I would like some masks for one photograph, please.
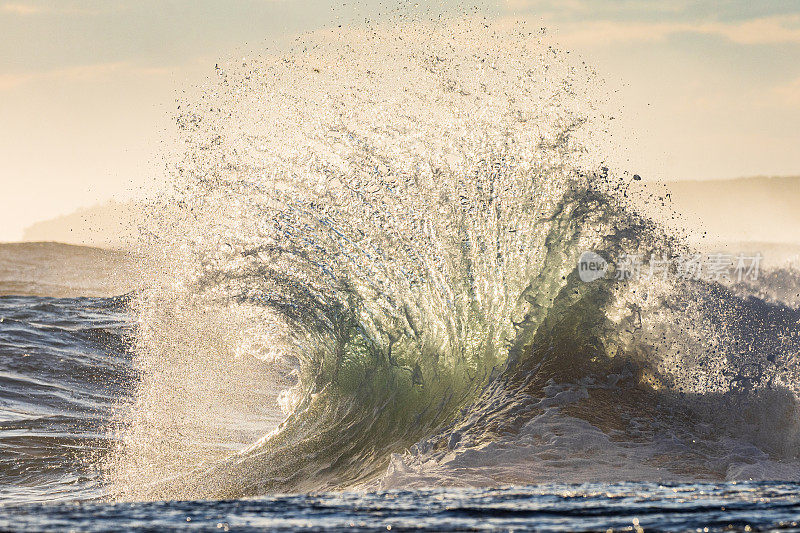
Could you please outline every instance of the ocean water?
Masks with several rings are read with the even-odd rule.
[[[166,192],[150,204],[137,250],[126,254],[44,243],[0,246],[0,528],[42,530],[194,529],[663,530],[798,529],[800,465],[800,316],[797,267],[775,261],[741,279],[682,271],[681,259],[695,254],[684,236],[659,226],[647,210],[665,202],[630,187],[636,176],[605,161],[611,150],[594,71],[520,27],[497,29],[475,21],[316,34],[299,39],[292,50],[223,64],[197,98],[181,102],[175,116],[186,151],[175,163]],[[668,258],[663,275],[621,275],[629,258]],[[577,265],[588,250],[609,264],[605,276],[586,281]]]

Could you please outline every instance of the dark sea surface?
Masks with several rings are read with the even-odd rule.
[[[133,382],[133,373],[124,339],[128,318],[123,298],[55,298],[28,296],[2,296],[0,300],[0,384],[0,498],[9,502],[90,498],[102,495],[97,472],[93,471],[93,454],[108,450],[108,426],[113,407],[120,399],[127,385]]]
[[[192,501],[110,502],[103,478],[103,458],[113,451],[115,436],[109,429],[114,409],[126,403],[138,378],[132,362],[130,297],[61,297],[0,295],[0,530],[52,531],[56,530],[97,531],[186,529],[199,531],[298,530],[386,530],[541,531],[654,530],[665,531],[800,530],[800,485],[788,481],[596,482],[485,487],[445,487],[383,490],[379,485],[353,491],[282,494],[217,501]],[[72,248],[70,254],[97,253],[91,250]],[[574,468],[564,456],[564,469]]]
[[[551,485],[489,489],[446,489],[353,493],[348,492],[307,495],[279,495],[246,500],[159,502],[120,504],[105,504],[96,502],[44,504],[4,507],[0,512],[0,529],[39,531],[67,530],[84,531],[152,530],[227,531],[531,531],[800,531],[800,505],[796,483],[751,483],[658,485],[646,483]]]

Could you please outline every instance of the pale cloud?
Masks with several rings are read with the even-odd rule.
[[[0,11],[18,15],[34,15],[43,13],[47,11],[44,7],[29,4],[19,3],[4,3],[0,5]]]
[[[547,25],[557,29],[559,38],[564,44],[602,44],[624,42],[658,41],[677,34],[691,34],[717,36],[738,44],[767,44],[800,43],[800,6],[795,10],[783,13],[753,10],[746,2],[734,0],[720,5],[717,9],[709,11],[708,5],[694,0],[655,1],[651,0],[619,0],[600,2],[593,0],[505,0],[506,12],[513,12],[518,16],[537,18]]]
[[[556,35],[559,42],[566,45],[580,46],[602,45],[633,42],[646,42],[661,41],[672,36],[682,34],[691,34],[717,36],[739,44],[755,45],[760,44],[800,44],[800,15],[784,15],[734,22],[638,22],[607,20],[559,23],[542,16],[543,22],[556,28]]]
[[[128,6],[122,3],[110,2],[106,4],[98,4],[94,3],[85,5],[73,2],[66,2],[62,0],[58,5],[45,5],[41,3],[8,2],[0,3],[0,14],[4,13],[12,15],[23,16],[52,15],[95,15],[128,9]]]
[[[800,14],[759,18],[748,20],[737,23],[722,23],[702,24],[696,27],[695,32],[722,36],[734,42],[744,44],[765,44],[800,43]]]
[[[631,0],[622,0],[599,2],[595,0],[505,0],[506,9],[536,12],[541,14],[550,13],[566,14],[571,17],[587,15],[594,15],[600,12],[611,13],[650,12],[655,13],[678,13],[686,10],[691,3],[687,0],[655,1]]]
[[[165,67],[153,67],[138,65],[127,62],[114,62],[79,66],[38,72],[26,72],[15,74],[6,74],[0,75],[0,91],[15,89],[25,85],[45,82],[49,83],[58,82],[66,82],[70,83],[94,81],[107,76],[167,76],[171,70]]]

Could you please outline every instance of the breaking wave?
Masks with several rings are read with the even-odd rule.
[[[717,283],[676,279],[580,281],[575,263],[589,249],[612,261],[623,254],[675,256],[687,248],[630,205],[626,188],[633,176],[609,170],[607,120],[596,97],[602,84],[588,67],[519,26],[503,29],[472,21],[320,33],[297,40],[290,52],[222,65],[198,99],[182,103],[176,115],[187,149],[175,172],[173,191],[154,207],[142,253],[150,258],[150,285],[136,295],[135,363],[139,374],[132,401],[119,407],[115,428],[121,443],[104,469],[112,496],[122,499],[227,498],[278,492],[349,488],[503,484],[579,480],[797,478],[800,429],[797,398],[800,311],[784,302],[756,298]]]

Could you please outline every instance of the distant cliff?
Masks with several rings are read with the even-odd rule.
[[[81,209],[73,213],[33,224],[24,230],[23,241],[50,241],[80,245],[119,249],[127,248],[137,237],[139,222],[142,218],[143,208],[135,202],[120,202],[110,201],[104,204]]]
[[[748,242],[800,244],[800,176],[794,177],[761,177],[706,181],[683,181],[660,184],[649,182],[635,182],[651,194],[665,198],[666,208],[650,205],[645,208],[647,213],[673,226],[685,229],[693,241],[707,232],[702,242]],[[132,202],[123,203],[111,201],[105,204],[80,210],[74,213],[34,224],[24,231],[24,241],[50,241],[107,248],[127,248],[138,234],[139,222],[144,218],[142,205]],[[673,221],[673,211],[678,214]]]

